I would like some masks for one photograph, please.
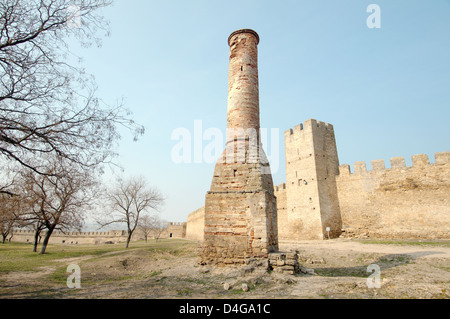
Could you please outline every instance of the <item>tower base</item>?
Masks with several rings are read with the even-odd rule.
[[[258,148],[258,155],[255,160],[251,160],[245,155],[242,163],[226,163],[226,151],[216,165],[211,189],[207,194],[205,200],[205,217],[204,240],[200,256],[200,264],[222,264],[226,265],[237,264],[244,264],[247,258],[267,258],[269,253],[278,250],[277,211],[277,206],[270,169],[265,159],[265,155],[262,148]]]

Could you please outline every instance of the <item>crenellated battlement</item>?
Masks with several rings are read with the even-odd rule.
[[[125,235],[125,231],[121,230],[110,230],[112,231],[102,232],[71,232],[53,231],[52,236],[67,236],[88,237],[97,237],[118,236],[123,236]],[[14,235],[34,235],[35,231],[31,230],[15,229],[14,231]]]
[[[293,135],[299,133],[303,133],[303,131],[310,131],[314,128],[318,128],[328,130],[334,130],[333,125],[325,122],[319,121],[314,119],[310,119],[302,123],[297,125],[290,129],[285,131],[284,135],[287,136]]]
[[[182,226],[186,225],[186,222],[170,222],[169,221],[168,226]]]
[[[430,163],[428,155],[424,154],[413,155],[411,158],[412,160],[412,166],[407,166],[406,162],[404,157],[394,157],[390,159],[390,164],[391,168],[386,168],[385,161],[381,159],[371,161],[371,165],[372,169],[368,170],[365,161],[358,161],[354,163],[354,171],[352,174],[349,164],[344,164],[339,166],[339,176],[354,175],[361,175],[372,172],[388,171],[391,170],[400,169],[419,168],[423,169],[424,167],[436,165],[450,164],[450,152],[439,152],[435,154],[435,163]]]

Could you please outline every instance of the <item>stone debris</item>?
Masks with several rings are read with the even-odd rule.
[[[269,253],[269,268],[275,272],[293,275],[299,273],[300,269],[301,269],[300,265],[298,261],[298,251],[286,253],[280,252]]]

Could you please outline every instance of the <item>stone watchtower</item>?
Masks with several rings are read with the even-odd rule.
[[[260,139],[258,60],[257,46],[259,42],[259,36],[254,30],[244,29],[233,32],[228,39],[230,50],[226,149],[217,161],[210,190],[206,195],[205,206],[205,218],[204,241],[200,258],[201,264],[243,264],[247,258],[267,258],[269,253],[278,249],[277,223],[277,209],[272,178],[268,161],[262,147]]]
[[[337,193],[336,177],[339,173],[339,162],[333,125],[311,119],[285,132],[286,168],[286,194],[287,200],[286,204],[287,216],[286,227],[284,237],[288,236],[290,240],[303,240],[322,239],[338,237],[341,233],[342,224],[339,204]]]

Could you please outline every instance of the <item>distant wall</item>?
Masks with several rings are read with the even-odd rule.
[[[122,230],[112,230],[105,232],[68,232],[64,233],[60,231],[55,231],[53,232],[49,242],[51,244],[64,244],[68,245],[87,244],[94,244],[117,243],[126,242],[127,236],[127,232]],[[186,238],[186,222],[176,223],[169,222],[166,229],[161,233],[159,238]],[[13,229],[13,234],[11,242],[34,243],[34,230]],[[138,228],[133,232],[132,241],[144,240],[145,238],[144,233]],[[45,235],[45,230],[41,234],[41,242]],[[147,238],[151,240],[154,236],[151,233]]]
[[[187,218],[186,235],[186,239],[201,241],[203,241],[204,237],[205,214],[205,207],[201,207],[203,208],[198,209],[190,214]]]
[[[64,233],[60,231],[54,231],[51,236],[49,242],[51,244],[103,244],[107,242],[117,243],[126,241],[126,231],[121,231],[114,230],[106,232],[70,232]],[[33,243],[34,241],[34,231],[30,230],[23,230],[17,229],[13,231],[12,242]],[[45,235],[45,231],[41,233],[42,239],[43,239]]]
[[[167,231],[168,236],[166,237],[175,238],[185,238],[186,236],[186,222],[181,222],[183,223],[178,222],[178,223],[169,222],[168,224]]]
[[[391,158],[391,168],[386,170],[384,160],[371,161],[372,170],[367,170],[365,162],[356,162],[352,174],[349,165],[341,165],[339,174],[336,178],[338,197],[342,218],[344,236],[366,236],[384,238],[426,238],[431,239],[450,238],[450,152],[435,153],[436,163],[431,164],[427,155],[413,155],[412,160],[412,167],[406,167],[404,157]]]

